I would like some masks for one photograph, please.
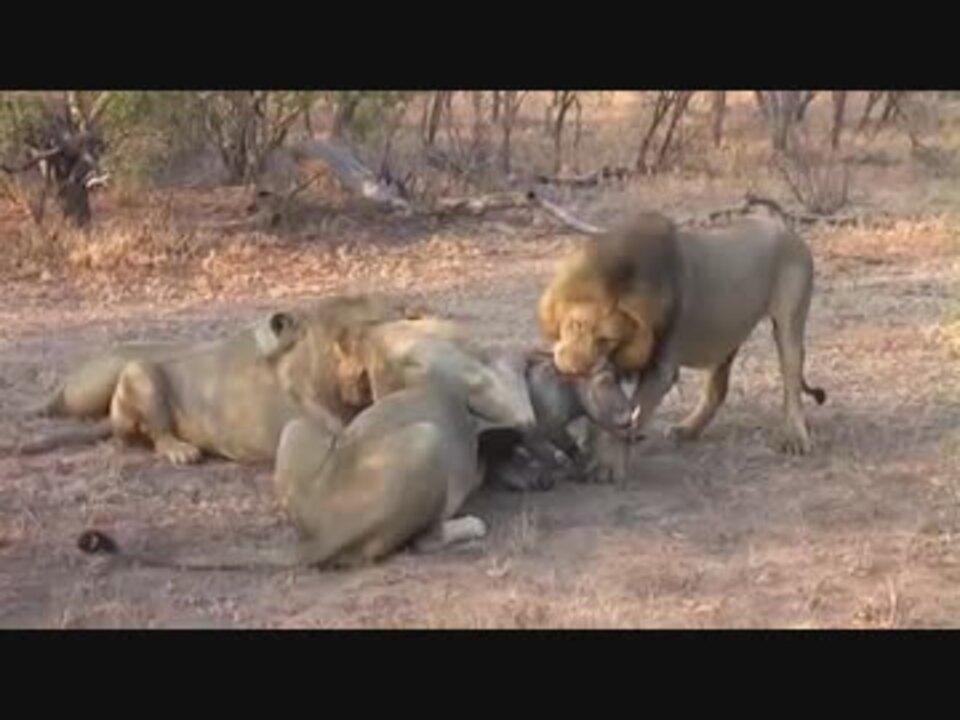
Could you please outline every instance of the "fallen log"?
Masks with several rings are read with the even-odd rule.
[[[563,175],[553,176],[539,175],[535,177],[536,184],[570,187],[589,187],[598,185],[600,181],[601,175],[599,171],[580,175]]]
[[[362,198],[395,210],[411,211],[410,203],[400,197],[395,189],[380,181],[372,171],[358,160],[350,148],[332,140],[324,140],[313,138],[294,145],[291,149],[305,158],[318,159],[325,163],[342,183]]]
[[[494,210],[514,209],[528,206],[529,202],[525,193],[521,192],[505,192],[469,197],[459,197],[439,198],[433,203],[432,208],[428,210],[426,214],[443,215],[461,212],[477,215]]]

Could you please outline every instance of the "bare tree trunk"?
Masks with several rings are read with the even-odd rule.
[[[555,96],[556,115],[552,129],[554,148],[554,174],[559,173],[562,166],[562,137],[566,118],[569,111],[575,103],[579,103],[576,92],[574,91],[558,91]]]
[[[713,93],[712,114],[712,133],[713,143],[715,147],[720,147],[722,143],[724,122],[726,111],[726,91],[716,91]]]
[[[57,197],[64,216],[72,221],[76,226],[81,227],[88,225],[91,218],[91,212],[87,187],[83,182],[70,182],[62,184],[58,191]]]
[[[857,127],[857,132],[862,132],[865,128],[870,118],[871,112],[879,101],[884,95],[883,91],[870,91],[868,95],[864,109]]]
[[[764,96],[764,103],[767,110],[767,116],[771,126],[772,145],[775,152],[780,152],[786,149],[790,129],[796,121],[798,108],[802,98],[800,91],[765,91]]]
[[[389,183],[393,181],[393,175],[391,171],[391,156],[394,140],[401,126],[406,115],[407,101],[400,101],[388,114],[385,123],[384,142],[379,165],[378,178]]]
[[[525,93],[520,93],[516,91],[502,91],[501,125],[502,135],[502,140],[500,154],[500,160],[501,170],[506,174],[511,173],[511,157],[512,153],[511,142],[513,126]]]
[[[314,133],[314,129],[311,112],[313,99],[304,99],[302,111],[303,119],[303,127],[309,137],[313,137]]]
[[[484,115],[483,98],[483,92],[479,91],[474,91],[470,93],[473,110],[473,130],[472,145],[474,154],[480,151],[486,144],[486,131],[487,129]]]
[[[78,91],[66,91],[64,100],[65,104],[65,115],[72,123],[76,127],[83,130],[85,125],[85,114],[82,107]]]
[[[659,151],[654,169],[659,170],[663,167],[667,152],[671,144],[675,130],[691,99],[694,93],[691,91],[679,91],[675,96],[672,116],[663,142]]]
[[[562,97],[566,91],[552,91],[551,102],[546,106],[544,116],[544,132],[549,137],[553,137],[555,129],[555,117],[560,105]]]
[[[352,125],[359,103],[359,97],[354,95],[349,95],[341,98],[337,104],[331,133],[333,138],[342,138]]]
[[[242,184],[246,180],[251,169],[251,158],[255,141],[257,118],[254,111],[256,93],[252,91],[226,91],[218,97],[211,98],[209,107],[210,117],[222,161],[228,173],[227,184]]]
[[[647,161],[647,155],[654,136],[657,130],[669,111],[674,101],[674,93],[670,91],[659,91],[657,95],[651,119],[641,143],[635,164],[636,169],[640,172],[647,172],[649,168]]]
[[[424,140],[425,147],[431,147],[434,145],[443,115],[444,110],[447,106],[447,97],[450,91],[438,91],[434,93]]]
[[[844,123],[847,98],[847,91],[832,91],[833,107],[833,121],[831,133],[831,149],[837,150],[839,145]]]
[[[502,172],[509,175],[511,168],[511,144],[512,126],[513,124],[509,107],[511,103],[510,95],[512,95],[512,91],[505,91],[504,105],[501,124],[502,128],[502,138],[500,156],[500,163]]]
[[[754,96],[759,110],[764,117],[769,118],[770,111],[768,105],[765,91],[754,91]]]
[[[580,145],[582,134],[582,104],[578,96],[575,105],[575,125],[573,149],[574,155],[574,172],[580,173]]]
[[[889,122],[899,110],[899,101],[904,93],[901,91],[887,91],[886,96],[887,101],[880,119],[881,124]]]
[[[805,114],[809,106],[817,94],[816,91],[800,91],[795,117],[795,123],[802,123],[805,118]]]

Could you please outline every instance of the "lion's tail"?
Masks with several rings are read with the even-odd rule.
[[[247,554],[243,557],[214,559],[198,558],[172,558],[152,557],[142,554],[128,552],[122,549],[114,538],[107,533],[94,529],[88,529],[81,534],[77,541],[77,547],[86,554],[112,555],[131,563],[149,567],[180,570],[211,571],[268,571],[289,570],[296,566],[296,559],[289,556],[288,552],[281,550]]]
[[[103,419],[87,427],[77,428],[54,434],[38,440],[2,448],[5,453],[20,455],[29,455],[45,453],[57,448],[72,445],[84,445],[108,438],[112,433],[112,427],[109,419]]]
[[[823,405],[827,399],[827,393],[822,388],[809,386],[804,378],[802,381],[802,388],[803,392],[812,397],[818,405]]]
[[[64,388],[62,385],[42,400],[29,405],[22,409],[23,416],[28,418],[41,417],[48,417],[62,414],[65,409],[65,401]]]

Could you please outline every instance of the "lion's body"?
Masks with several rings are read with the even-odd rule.
[[[37,406],[29,410],[28,414],[46,416],[61,416],[81,418],[97,418],[106,416],[109,412],[110,402],[120,375],[125,365],[132,360],[145,360],[158,361],[189,350],[196,344],[185,342],[131,342],[117,344],[98,352],[92,353],[77,365],[48,397]]]
[[[772,320],[784,380],[786,437],[784,447],[789,452],[807,453],[812,445],[803,415],[800,394],[807,391],[821,402],[825,396],[819,389],[810,389],[803,378],[804,332],[813,289],[814,264],[809,250],[802,240],[777,219],[748,218],[721,229],[678,229],[661,215],[648,214],[600,238],[564,262],[540,301],[541,330],[554,342],[554,362],[565,372],[585,373],[600,357],[609,356],[621,370],[638,372],[642,377],[636,393],[641,410],[637,427],[644,426],[674,383],[680,367],[707,369],[711,376],[699,408],[671,432],[679,438],[695,438],[710,421],[727,394],[730,367],[738,350],[765,316]]]
[[[743,344],[764,317],[787,322],[789,314],[806,314],[810,302],[813,284],[813,261],[809,249],[801,239],[778,223],[765,219],[748,219],[731,227],[709,231],[680,230],[677,235],[682,271],[680,283],[682,298],[671,338],[673,357],[680,366],[702,369],[716,367]]]
[[[285,429],[279,447],[275,476],[277,490],[300,535],[299,560],[308,565],[351,565],[377,560],[420,536],[422,549],[428,549],[431,540],[442,545],[462,538],[451,538],[451,529],[473,523],[478,538],[486,531],[477,518],[461,518],[448,525],[469,495],[482,483],[483,470],[478,462],[476,421],[469,413],[464,395],[432,384],[393,392],[360,414],[336,440],[310,420],[295,420]]]
[[[276,363],[266,360],[252,333],[242,333],[227,340],[150,363],[131,363],[125,366],[114,400],[114,407],[122,407],[126,391],[137,396],[136,402],[155,392],[161,392],[168,410],[174,436],[202,451],[240,462],[268,461],[273,458],[283,427],[291,420],[304,414],[308,410],[290,394],[284,384],[283,359]],[[136,387],[149,377],[150,389]],[[137,418],[133,421],[141,425],[149,423],[149,418]],[[133,413],[138,416],[148,414],[138,408]],[[128,415],[124,409],[119,409],[125,420]],[[114,411],[114,422],[122,422]]]
[[[326,298],[298,313],[277,313],[228,337],[199,343],[124,343],[96,356],[70,374],[40,412],[78,417],[110,417],[92,435],[144,436],[152,440],[157,451],[176,464],[195,462],[205,452],[241,462],[268,461],[274,457],[281,430],[290,420],[306,415],[347,422],[362,409],[343,398],[335,371],[334,338],[344,328],[359,323],[404,318],[405,307],[380,296],[357,295]],[[48,450],[52,443],[41,441],[23,451]],[[276,318],[283,325],[274,328],[270,325]]]

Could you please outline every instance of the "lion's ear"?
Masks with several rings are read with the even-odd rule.
[[[287,336],[297,329],[297,321],[290,313],[284,312],[276,312],[271,315],[268,322],[271,330],[278,339]]]
[[[258,322],[254,330],[254,336],[257,347],[262,356],[269,358],[274,356],[278,353],[287,350],[295,340],[299,325],[294,316],[286,312],[274,312],[262,321]]]

